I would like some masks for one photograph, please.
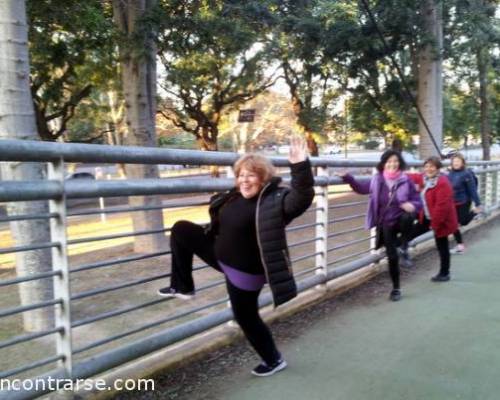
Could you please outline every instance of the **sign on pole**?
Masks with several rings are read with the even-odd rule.
[[[254,109],[247,109],[245,110],[239,110],[238,122],[240,123],[245,122],[253,122],[254,120],[256,110]]]

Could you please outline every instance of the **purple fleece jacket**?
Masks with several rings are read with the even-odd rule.
[[[391,226],[395,224],[404,211],[400,205],[406,202],[414,204],[416,214],[421,210],[422,206],[420,196],[410,178],[403,172],[395,184],[395,194],[389,206],[387,207],[389,199],[389,190],[381,173],[377,173],[370,181],[361,182],[356,180],[352,175],[348,174],[343,177],[343,181],[349,184],[354,191],[360,194],[370,194],[367,216],[366,217],[366,227],[371,228],[378,225],[387,226]]]

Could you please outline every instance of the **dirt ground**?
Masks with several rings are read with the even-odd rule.
[[[181,400],[216,400],[215,394],[220,386],[232,379],[236,379],[245,374],[249,374],[251,369],[259,363],[258,357],[245,340],[241,339],[237,342],[210,353],[199,360],[177,369],[152,377],[155,382],[155,391],[141,392],[123,392],[115,396],[115,400],[139,399],[144,400],[162,399]],[[271,325],[271,329],[278,345],[283,345],[290,342],[304,334],[307,330],[312,328],[324,318],[334,318],[354,308],[361,307],[381,298],[387,298],[391,287],[390,281],[387,273],[382,273],[369,281],[340,295],[315,305],[283,319],[276,321]],[[430,276],[437,271],[438,259],[437,252],[433,249],[418,257],[417,267],[409,269],[403,269],[401,278],[404,285],[409,283],[419,275],[426,275]],[[488,227],[499,222],[491,221],[480,230],[470,231],[464,236],[467,243],[472,243],[481,238]]]

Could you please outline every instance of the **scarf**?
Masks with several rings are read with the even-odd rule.
[[[383,174],[384,180],[388,188],[389,188],[391,192],[396,182],[399,178],[401,175],[401,170],[393,171],[395,172],[389,171],[385,171],[384,169]]]
[[[440,175],[438,173],[437,175],[431,178],[430,178],[425,175],[424,176],[424,187],[420,195],[423,205],[425,217],[430,221],[431,217],[429,209],[426,200],[425,195],[427,190],[434,188],[437,184]]]

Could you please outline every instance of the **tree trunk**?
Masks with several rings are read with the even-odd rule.
[[[201,136],[197,138],[198,148],[203,151],[218,151],[218,146],[217,141],[218,131],[213,131],[214,127],[203,127]],[[219,177],[220,175],[219,167],[215,165],[210,167],[210,172],[212,177]]]
[[[0,38],[0,92],[0,139],[38,140],[35,117],[29,82],[29,64],[25,2],[20,0],[0,0]],[[50,238],[50,229],[48,220],[11,222],[10,226],[14,241],[17,246],[48,242]],[[38,274],[52,270],[51,249],[16,253],[16,271],[18,276]],[[43,163],[16,163],[1,163],[3,180],[43,180],[45,173]],[[52,279],[43,279],[38,281],[23,283],[19,285],[21,304],[28,305],[52,299],[53,295]],[[22,313],[25,331],[44,330],[53,326],[54,314],[52,306],[38,310]],[[7,205],[8,215],[27,214],[48,214],[48,205],[46,201],[34,201],[32,202],[12,202]]]
[[[114,19],[126,42],[120,49],[120,54],[122,66],[122,81],[126,111],[126,120],[128,131],[126,143],[130,145],[152,147],[157,147],[155,127],[156,105],[156,48],[152,32],[143,27],[137,25],[140,18],[156,4],[156,0],[113,0]],[[135,212],[131,213],[135,231],[154,230],[164,229],[162,210]],[[164,233],[135,236],[134,251],[139,252],[155,252],[166,249],[167,243]],[[159,178],[157,165],[127,165],[126,170],[128,179]],[[135,196],[129,198],[129,205],[133,207],[142,206],[158,205],[162,202],[159,196]],[[137,37],[141,35],[141,41],[139,45]]]
[[[490,121],[488,91],[488,63],[489,53],[487,48],[483,47],[477,51],[477,61],[479,80],[479,89],[480,111],[480,125],[481,141],[483,152],[483,160],[491,160],[490,147],[491,128]]]
[[[442,88],[443,84],[442,79],[442,21],[441,12],[437,0],[423,0],[422,13],[424,24],[424,29],[434,41],[434,45],[428,44],[421,48],[419,54],[418,87],[418,105],[423,116],[438,147],[441,148],[443,137],[443,115]],[[421,119],[419,117],[419,134],[420,138],[419,151],[422,160],[432,155],[437,155],[438,151],[435,147]]]
[[[318,156],[319,154],[319,152],[317,144],[315,140],[311,131],[306,131],[305,134],[307,145],[309,152],[311,156]]]

